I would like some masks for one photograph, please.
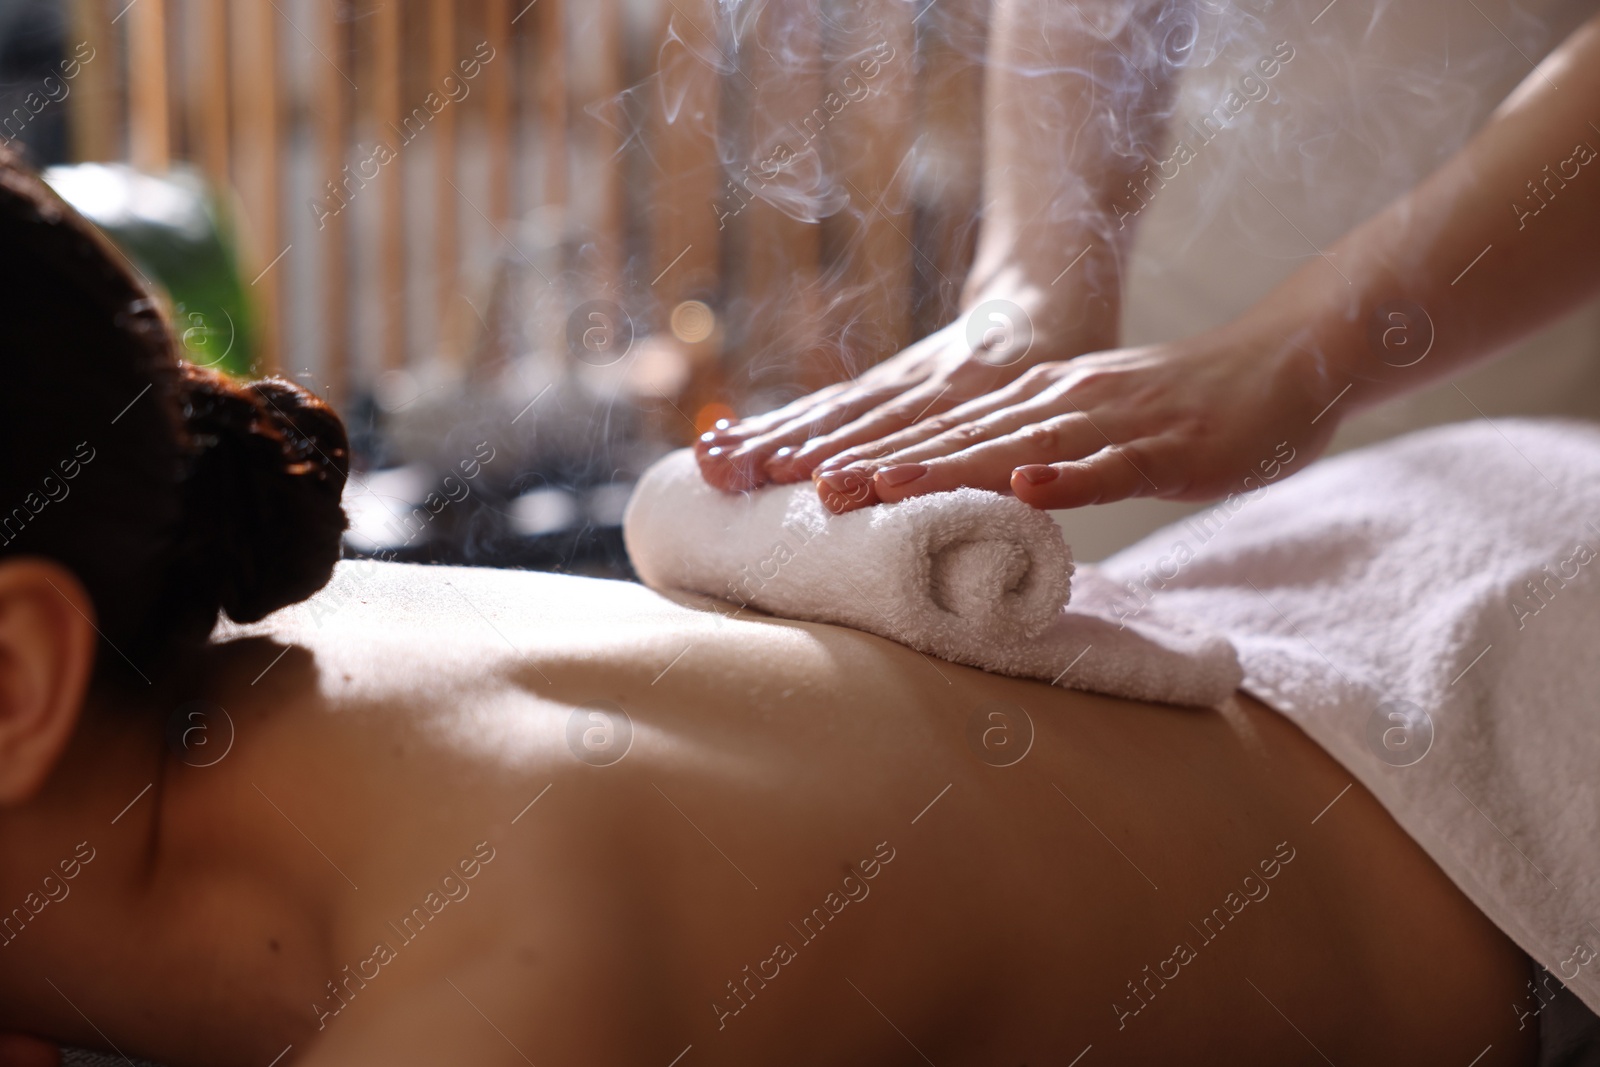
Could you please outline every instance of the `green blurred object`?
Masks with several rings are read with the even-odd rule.
[[[241,376],[250,374],[255,360],[254,313],[240,275],[235,236],[227,208],[196,171],[179,167],[157,177],[121,164],[80,164],[47,168],[42,177],[65,200],[102,230],[148,278],[164,287],[171,300],[174,323],[191,362]]]

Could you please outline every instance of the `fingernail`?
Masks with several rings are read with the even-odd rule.
[[[817,479],[824,491],[823,495],[824,503],[832,510],[836,512],[842,511],[846,502],[862,503],[870,499],[872,490],[870,481],[857,472],[847,470],[830,472],[822,475]]]
[[[922,464],[904,464],[883,468],[876,472],[876,479],[891,487],[899,486],[915,480],[927,473],[927,467]]]
[[[707,480],[731,490],[747,490],[757,488],[766,482],[765,472],[759,469],[752,454],[741,449],[718,446],[707,450],[704,457],[705,461],[712,464],[712,469],[702,468]]]
[[[718,420],[713,424],[714,430],[724,431],[729,429],[733,424],[731,420],[723,418]]]
[[[1054,480],[1059,476],[1059,472],[1056,468],[1046,465],[1028,465],[1017,468],[1013,475],[1020,475],[1027,483],[1035,485],[1042,484]]]
[[[714,431],[707,431],[698,438],[699,444],[711,446],[725,446],[731,444],[735,439],[733,435]]]
[[[795,452],[792,447],[785,446],[776,450],[766,461],[763,465],[765,470],[771,475],[775,475],[787,472]]]
[[[842,471],[829,471],[818,475],[817,480],[836,492],[843,494],[855,489],[857,492],[862,481],[861,476],[854,472]]]

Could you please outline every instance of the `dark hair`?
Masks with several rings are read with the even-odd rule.
[[[48,557],[70,568],[88,588],[103,637],[129,658],[150,657],[209,635],[221,611],[238,622],[253,621],[312,594],[330,578],[346,523],[339,501],[348,471],[348,440],[338,415],[305,389],[282,379],[244,384],[179,360],[179,346],[161,305],[124,256],[6,149],[0,148],[0,449],[0,559],[24,554]]]

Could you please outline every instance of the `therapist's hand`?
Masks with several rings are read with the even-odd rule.
[[[734,491],[806,480],[824,462],[851,448],[857,449],[1014,382],[1032,367],[1107,347],[1116,337],[1116,306],[1099,295],[1065,294],[1028,282],[1026,273],[1014,268],[1005,272],[1005,285],[973,296],[962,316],[853,380],[824,388],[775,411],[718,427],[701,438],[695,449],[703,475],[711,485]]]
[[[825,504],[835,512],[966,486],[1011,493],[1037,508],[1069,508],[1139,496],[1200,500],[1255,487],[1299,469],[1321,453],[1337,424],[1338,412],[1329,411],[1315,363],[1300,347],[1274,338],[1267,346],[1219,331],[1183,342],[1104,352],[1034,367],[1005,387],[899,431],[841,452],[819,468],[814,480]]]
[[[702,436],[695,449],[707,482],[730,491],[806,479],[820,463],[853,446],[868,443],[999,388],[1051,355],[1042,344],[1030,344],[1024,356],[1006,348],[1005,323],[993,323],[986,336],[993,347],[972,344],[967,335],[983,331],[969,328],[968,314],[916,343],[853,380],[824,388],[774,411],[724,426]]]

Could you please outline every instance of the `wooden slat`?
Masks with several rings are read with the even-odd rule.
[[[688,361],[688,382],[676,406],[689,418],[709,403],[725,399],[719,359],[720,331],[714,330],[699,338],[699,328],[685,336],[681,315],[674,331],[674,311],[687,301],[698,300],[715,309],[720,296],[718,275],[723,222],[718,213],[732,211],[738,202],[728,200],[716,139],[721,81],[716,66],[704,60],[718,33],[714,0],[677,0],[665,9],[658,52],[660,92],[652,94],[650,156],[659,168],[651,173],[650,211],[648,217],[650,258],[646,282],[652,294],[657,332]],[[670,416],[664,421],[670,435],[687,437],[695,429]]]
[[[604,2],[587,9],[591,22],[581,37],[593,50],[596,60],[584,110],[604,111],[606,118],[584,114],[588,145],[586,181],[600,186],[592,225],[597,238],[600,287],[622,293],[626,242],[626,220],[622,120],[617,113],[619,97],[626,85],[625,68],[626,59],[621,3]]]
[[[985,0],[944,0],[918,21],[922,72],[918,85],[915,129],[934,165],[924,167],[919,197],[922,225],[917,236],[922,254],[912,261],[918,280],[919,300],[912,323],[914,334],[925,334],[953,320],[959,311],[960,292],[972,264],[981,210],[982,155],[970,148],[983,143],[983,62],[987,41],[987,5]]]
[[[741,363],[727,367],[732,384],[797,393],[814,385],[820,345],[818,276],[820,257],[820,225],[799,219],[755,193],[760,191],[777,200],[776,190],[764,187],[756,174],[779,153],[780,145],[804,151],[794,128],[821,103],[820,15],[817,0],[799,0],[744,13],[737,53],[743,68],[729,77],[748,107],[732,176],[746,204],[731,223],[738,255],[727,285],[734,298],[730,305],[728,353]],[[791,188],[807,184],[795,181],[792,167],[776,177]]]
[[[167,30],[168,70],[167,89],[169,94],[170,152],[173,159],[185,161],[197,159],[193,138],[192,115],[192,102],[203,88],[197,80],[189,29],[194,23],[194,0],[167,0]]]
[[[281,217],[281,152],[282,148],[281,89],[278,67],[277,14],[273,6],[253,0],[237,0],[231,11],[232,47],[229,67],[234,76],[233,97],[236,105],[234,154],[237,161],[236,183],[245,207],[252,248],[248,258],[249,294],[260,314],[258,373],[276,373],[282,368],[279,326],[283,275],[287,256]]]
[[[353,214],[372,222],[378,361],[387,369],[408,364],[407,232],[430,226],[437,344],[430,351],[449,359],[466,351],[461,332],[477,321],[462,305],[460,268],[468,209],[450,182],[469,192],[498,226],[531,201],[553,208],[545,217],[562,228],[571,203],[584,205],[598,255],[588,256],[584,296],[625,293],[624,257],[639,226],[648,252],[636,283],[654,299],[660,329],[684,301],[732,296],[722,333],[685,346],[695,367],[714,371],[719,337],[745,362],[726,369],[736,382],[800,391],[859,369],[915,338],[908,297],[917,277],[950,312],[970,253],[977,156],[914,210],[904,159],[916,134],[932,131],[946,146],[974,143],[981,120],[979,45],[934,33],[929,71],[915,92],[911,18],[921,7],[896,0],[834,2],[824,19],[820,0],[787,0],[729,8],[715,0],[662,0],[654,5],[695,48],[678,50],[679,112],[669,124],[653,92],[648,132],[653,187],[645,216],[628,219],[620,129],[587,115],[639,79],[627,72],[624,18],[644,9],[615,0],[570,6],[563,0],[486,0],[463,11],[451,0],[414,3],[411,51],[426,40],[426,59],[406,60],[405,0],[362,0],[363,73],[348,63],[349,0],[314,0],[317,46],[360,80],[359,94],[321,55],[312,61],[309,121],[314,128],[319,179],[338,183],[353,140],[387,143],[397,154],[354,200],[371,201],[325,218],[311,248],[294,248],[251,287],[262,316],[263,368],[277,369],[283,281],[305,255],[318,259],[326,389],[338,399],[350,395]],[[288,148],[278,50],[285,16],[268,0],[138,0],[117,27],[109,19],[127,0],[71,0],[76,37],[97,49],[72,88],[71,133],[77,158],[117,158],[124,128],[131,162],[160,170],[179,147],[169,123],[174,97],[185,128],[181,146],[217,182],[236,180],[251,241],[245,281],[255,278],[285,247],[282,176]],[[736,194],[728,193],[716,136],[719,123],[740,128],[740,159],[754,171],[776,146],[819,150],[852,203],[819,225],[795,219],[754,195],[761,181],[746,173]],[[481,38],[495,50],[469,106],[449,105],[431,119],[421,153],[433,155],[433,217],[406,211],[402,118]],[[538,174],[520,196],[511,146],[525,128],[536,130]],[[484,201],[461,179],[463,148],[477,149],[480,117],[488,179]],[[953,27],[954,11],[983,8],[983,0],[942,0],[924,21]],[[746,38],[735,48],[720,39],[717,12],[732,10]],[[828,93],[849,94],[846,77],[870,91],[831,112]],[[691,381],[691,409],[713,393],[713,373]],[[737,57],[743,70],[720,74],[701,58],[720,54],[721,65]],[[534,57],[518,61],[516,31],[528,31]],[[126,122],[118,87],[124,57],[128,68]],[[871,55],[880,69],[865,80],[858,64]],[[198,73],[175,80],[174,57]],[[805,129],[827,115],[813,147]],[[516,112],[514,95],[527,97],[529,114]],[[739,100],[732,115],[718,114],[728,97]],[[922,239],[926,258],[914,254],[908,238]],[[465,32],[482,14],[483,37]],[[127,29],[128,55],[115,46]]]
[[[167,0],[141,0],[127,9],[129,52],[130,140],[130,162],[139,169],[155,172],[165,171],[170,164],[171,154],[167,45]]]
[[[405,299],[406,267],[403,149],[398,142],[402,107],[401,101],[402,23],[401,0],[381,0],[374,14],[374,61],[375,139],[401,155],[385,164],[377,180],[379,188],[379,319],[382,324],[381,358],[384,369],[400,369],[407,365],[407,308]]]
[[[483,68],[488,156],[488,213],[498,226],[510,218],[513,210],[510,195],[512,130],[510,85],[515,61],[510,36],[512,14],[507,0],[484,0],[485,40],[492,49],[494,58]]]
[[[568,200],[569,122],[569,102],[566,54],[566,16],[564,0],[539,0],[529,14],[522,17],[536,19],[537,60],[533,66],[537,103],[539,140],[542,147],[541,201],[543,205],[564,210]]]
[[[459,232],[458,153],[456,105],[452,101],[435,116],[431,127],[434,157],[434,274],[436,282],[436,352],[439,357],[452,362],[461,355],[456,327],[458,320],[458,276],[460,256]],[[451,78],[453,84],[461,79],[454,66],[457,57],[456,10],[452,0],[429,0],[428,15],[429,68],[434,82],[442,85],[445,78]]]
[[[572,141],[569,132],[570,87],[568,83],[567,34],[567,11],[564,0],[517,0],[516,11],[505,20],[506,30],[485,27],[505,42],[485,69],[485,126],[487,131],[510,119],[497,116],[509,113],[509,102],[500,105],[495,96],[502,92],[509,98],[511,79],[517,78],[522,92],[532,103],[524,134],[532,138],[539,171],[537,199],[547,225],[559,231],[565,224],[568,197],[568,171]],[[490,330],[487,344],[473,346],[477,357],[473,373],[490,373],[510,355],[505,349],[506,332],[495,308],[499,301],[491,296],[488,311]],[[509,131],[503,147],[491,146],[492,168],[499,176],[491,176],[491,201],[499,200],[508,214],[512,207],[510,189],[495,190],[494,181],[510,179],[509,155]],[[564,324],[558,315],[531,323],[531,342],[558,351],[565,343]],[[526,35],[531,45],[531,59],[523,65],[513,62],[511,31]],[[490,24],[498,24],[505,7],[495,0],[486,0],[486,13]],[[508,253],[499,234],[490,234],[497,256]],[[507,79],[505,90],[493,89],[495,76]]]
[[[494,225],[484,236],[499,257],[508,254],[502,234],[512,235],[516,230],[506,224],[512,213],[512,87],[517,65],[512,34],[514,16],[505,0],[486,0],[479,9],[482,17],[481,36],[475,34],[472,54],[491,57],[480,65],[481,72],[474,91],[480,94],[482,145],[487,168],[487,201],[481,206]],[[482,357],[475,370],[499,367],[510,357],[504,309],[497,310],[500,302],[491,298],[486,342],[472,347]],[[463,316],[458,320],[469,327],[480,325],[475,317]]]
[[[348,50],[348,29],[340,14],[343,0],[316,0],[316,32],[319,45],[329,61],[316,63],[318,93],[317,106],[313,109],[318,149],[324,184],[315,192],[325,211],[319,214],[318,245],[322,264],[321,293],[323,308],[321,333],[324,345],[322,388],[327,399],[340,405],[350,396],[351,378],[350,353],[350,308],[348,216],[344,203],[350,194],[342,185],[349,134],[349,94],[352,90],[342,70]]]
[[[801,126],[837,167],[837,178],[850,198],[849,207],[825,219],[824,233],[831,260],[828,270],[826,344],[811,381],[818,385],[856,375],[909,343],[914,224],[910,193],[910,153],[913,142],[915,47],[911,5],[901,0],[856,0],[834,26],[828,45],[830,59],[822,88],[821,106]]]
[[[221,190],[230,182],[230,110],[228,10],[226,0],[189,0],[188,10],[193,13],[193,25],[188,27],[198,83],[189,97],[187,110],[192,151],[209,180]]]
[[[72,0],[71,15],[73,44],[68,53],[80,64],[69,98],[69,130],[72,158],[77,161],[104,161],[120,158],[119,139],[122,125],[120,92],[121,48],[106,0]],[[81,44],[89,49],[80,55],[78,49]]]
[[[570,191],[568,235],[583,242],[582,253],[573,265],[578,272],[576,299],[616,298],[621,286],[622,167],[619,152],[622,140],[611,109],[622,86],[622,42],[617,4],[583,4],[566,7],[565,45],[570,55],[571,130],[568,146],[572,168],[580,183]]]
[[[726,224],[721,214],[736,210],[740,202],[728,197],[717,142],[721,81],[716,67],[703,59],[718,37],[715,0],[676,0],[667,9],[661,32],[664,44],[658,49],[660,91],[651,95],[652,125],[650,155],[659,168],[652,174],[651,251],[650,281],[664,313],[686,298],[716,296],[721,232]]]

